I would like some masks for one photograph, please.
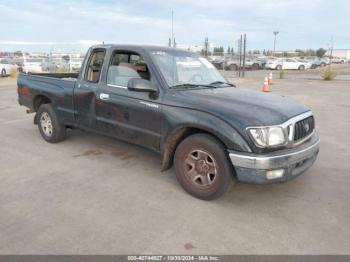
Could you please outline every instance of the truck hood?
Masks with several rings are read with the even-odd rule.
[[[184,107],[202,111],[216,116],[231,124],[237,128],[245,128],[249,126],[264,126],[280,124],[297,115],[301,114],[310,110],[300,103],[292,99],[283,96],[237,88],[226,87],[224,88],[217,88],[176,90],[172,90],[167,98],[166,104],[171,105]]]

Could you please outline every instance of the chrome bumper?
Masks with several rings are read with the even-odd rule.
[[[310,168],[316,159],[319,151],[319,139],[316,133],[309,139],[310,140],[295,148],[283,150],[263,155],[248,153],[229,151],[229,156],[237,175],[238,180],[253,183],[269,183],[288,180],[305,172],[309,168]],[[282,177],[274,179],[268,179],[266,175],[268,171],[279,170],[284,169],[284,174]]]

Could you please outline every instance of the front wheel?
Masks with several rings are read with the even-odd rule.
[[[5,69],[4,68],[1,72],[1,77],[6,77],[7,74]]]
[[[305,66],[304,65],[300,65],[298,69],[299,70],[305,70]]]
[[[276,70],[282,70],[282,66],[281,65],[277,65],[276,68]]]
[[[52,143],[56,143],[61,141],[65,139],[66,135],[66,127],[60,123],[56,114],[51,104],[44,104],[39,107],[39,108],[36,115],[37,119],[38,126],[41,136],[48,142]]]
[[[222,143],[210,135],[204,134],[196,134],[188,137],[180,143],[175,152],[175,168],[177,180],[188,193],[200,199],[207,200],[212,200],[220,197],[224,193],[225,193],[232,181],[232,166],[228,159],[226,151]]]

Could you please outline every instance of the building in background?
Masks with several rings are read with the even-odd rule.
[[[339,57],[343,58],[350,59],[350,49],[333,49],[332,52],[332,56],[335,57]],[[326,54],[326,56],[330,56],[331,52],[329,49]]]

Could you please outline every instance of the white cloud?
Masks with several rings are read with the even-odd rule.
[[[241,33],[247,33],[250,48],[271,48],[272,31],[277,30],[281,32],[278,38],[279,44],[287,48],[312,47],[324,44],[333,34],[336,44],[338,39],[348,47],[349,37],[346,33],[350,25],[349,20],[345,18],[350,7],[350,1],[342,0],[333,0],[331,4],[328,0],[219,0],[175,0],[171,1],[157,0],[114,1],[70,0],[38,0],[34,1],[24,0],[19,3],[11,0],[0,0],[0,24],[6,24],[5,32],[2,32],[0,45],[5,46],[73,45],[88,46],[99,42],[166,44],[171,33],[171,10],[175,10],[174,31],[177,43],[201,44],[205,37],[221,45],[232,45]],[[330,6],[336,8],[328,13]]]

